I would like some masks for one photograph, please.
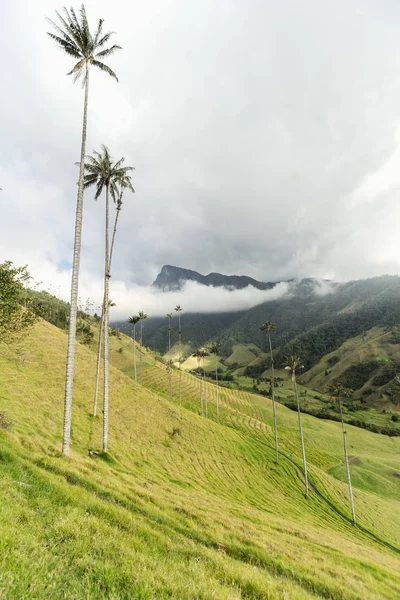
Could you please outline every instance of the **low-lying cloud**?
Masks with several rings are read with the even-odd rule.
[[[222,287],[205,286],[193,281],[186,281],[180,290],[164,292],[155,287],[130,284],[121,280],[110,278],[110,297],[116,305],[111,310],[111,320],[124,320],[142,310],[150,317],[163,316],[172,311],[178,303],[186,313],[193,312],[207,313],[230,312],[245,310],[264,302],[292,296],[297,293],[298,280],[277,283],[271,290],[259,290],[252,286],[232,291]],[[44,290],[66,301],[69,301],[71,271],[57,269],[50,260],[35,260],[27,266],[33,278],[29,286],[33,289]],[[84,309],[89,304],[91,312],[99,312],[103,295],[103,281],[101,277],[93,278],[87,271],[81,271],[79,291],[80,306]],[[316,279],[310,282],[316,295],[324,295],[332,291],[335,284]],[[16,254],[13,258],[16,265],[24,264]]]

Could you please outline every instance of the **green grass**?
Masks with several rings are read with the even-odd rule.
[[[199,417],[199,381],[187,373],[181,373],[183,406],[178,405],[179,371],[173,370],[174,403],[169,403],[167,369],[149,352],[144,353],[144,388],[132,382],[132,341],[124,337],[111,339],[112,350],[109,455],[90,459],[87,448],[101,448],[101,417],[91,417],[95,356],[92,349],[77,345],[71,458],[60,456],[66,334],[41,321],[18,346],[2,350],[0,357],[0,410],[6,409],[13,423],[12,431],[0,431],[0,584],[5,598],[80,598],[266,599],[347,598],[351,599],[400,598],[400,554],[393,548],[400,547],[400,479],[394,476],[399,463],[400,441],[348,427],[349,452],[360,462],[352,465],[359,528],[350,525],[346,486],[343,481],[341,440],[339,424],[303,416],[311,480],[315,490],[304,499],[296,415],[279,404],[278,419],[282,453],[279,465],[274,464],[271,403],[266,397],[220,388],[220,424],[215,421],[215,387],[206,383],[210,419]]]

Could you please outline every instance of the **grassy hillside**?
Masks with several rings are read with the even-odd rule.
[[[132,340],[112,337],[109,455],[90,458],[87,449],[101,447],[101,419],[90,416],[96,357],[90,347],[77,346],[71,458],[60,457],[66,334],[42,321],[18,345],[0,350],[0,410],[6,410],[13,428],[0,431],[0,584],[6,598],[176,598],[187,599],[342,598],[363,599],[400,597],[400,479],[395,476],[399,463],[400,441],[349,427],[348,439],[353,459],[356,505],[360,527],[354,528],[348,521],[347,491],[343,479],[340,430],[338,424],[303,416],[313,491],[304,499],[296,415],[282,406],[277,409],[282,456],[278,466],[273,461],[270,400],[263,397],[226,389],[220,389],[221,412],[219,424],[215,420],[215,387],[207,383],[209,419],[199,417],[199,380],[182,371],[183,407],[176,404],[180,373],[173,369],[174,404],[167,401],[168,381],[165,366],[147,351],[144,358],[144,388],[132,382]]]

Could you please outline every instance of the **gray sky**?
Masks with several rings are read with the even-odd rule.
[[[106,28],[118,32],[114,40],[125,48],[108,61],[120,78],[119,85],[103,73],[92,71],[87,152],[107,144],[116,159],[122,156],[133,166],[136,194],[125,198],[114,258],[113,295],[126,294],[152,282],[163,264],[170,263],[206,273],[246,274],[265,281],[305,276],[326,277],[340,280],[399,272],[400,96],[400,5],[395,0],[281,0],[207,0],[123,1],[87,0],[86,7],[93,28],[98,17],[104,17]],[[77,170],[73,163],[79,159],[83,95],[81,87],[64,74],[73,66],[45,34],[49,28],[44,19],[63,5],[49,0],[15,0],[2,9],[0,32],[4,49],[0,57],[3,88],[0,122],[0,205],[0,258],[28,264],[36,279],[68,292],[75,214]],[[81,281],[81,294],[101,297],[103,263],[103,201],[95,202],[90,189],[85,196]]]

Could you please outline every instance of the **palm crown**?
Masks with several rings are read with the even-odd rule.
[[[94,151],[93,156],[86,157],[88,162],[84,164],[86,173],[84,179],[84,185],[85,189],[96,184],[96,188],[95,199],[97,200],[100,196],[104,187],[108,188],[115,203],[119,195],[119,186],[123,180],[124,186],[133,188],[130,182],[130,177],[127,173],[134,169],[123,165],[125,158],[122,158],[114,164],[108,149],[105,145],[102,145],[102,149],[101,153]]]
[[[297,371],[304,368],[304,364],[303,366],[301,360],[298,356],[294,355],[286,356],[287,366],[284,368],[292,373],[292,378],[294,378]]]
[[[261,330],[266,332],[267,334],[271,332],[274,328],[275,330],[275,324],[270,321],[267,321],[261,325],[260,328]]]
[[[106,46],[114,32],[103,33],[103,26],[104,20],[100,19],[95,33],[91,34],[89,25],[84,5],[79,10],[79,20],[73,8],[68,11],[65,7],[63,10],[63,15],[56,11],[60,25],[58,25],[50,19],[47,19],[54,29],[55,33],[48,32],[48,35],[58,44],[59,48],[63,50],[70,56],[78,61],[68,75],[74,75],[74,84],[81,76],[85,84],[88,69],[90,65],[94,66],[105,72],[118,81],[118,79],[114,71],[103,62],[103,59],[111,55],[117,50],[121,49],[119,45]]]
[[[219,349],[218,345],[214,342],[212,343],[211,343],[208,349],[210,354],[218,354],[219,350]]]
[[[352,392],[347,388],[340,382],[335,382],[329,386],[328,391],[331,395],[332,396],[337,398],[341,397],[342,398],[346,398],[350,396]]]
[[[134,170],[134,167],[129,168],[125,167],[126,171],[116,177],[116,183],[119,189],[119,196],[117,202],[117,207],[120,211],[122,204],[122,197],[125,190],[127,189],[133,193],[135,193],[131,180],[131,176],[126,173],[130,170]]]
[[[177,305],[174,310],[178,312],[181,312],[183,310],[180,305]]]
[[[139,318],[139,320],[145,320],[147,318],[147,314],[142,311],[141,310],[138,314]]]
[[[139,322],[140,319],[139,316],[135,315],[137,316],[132,316],[128,318],[127,322],[134,325]]]

